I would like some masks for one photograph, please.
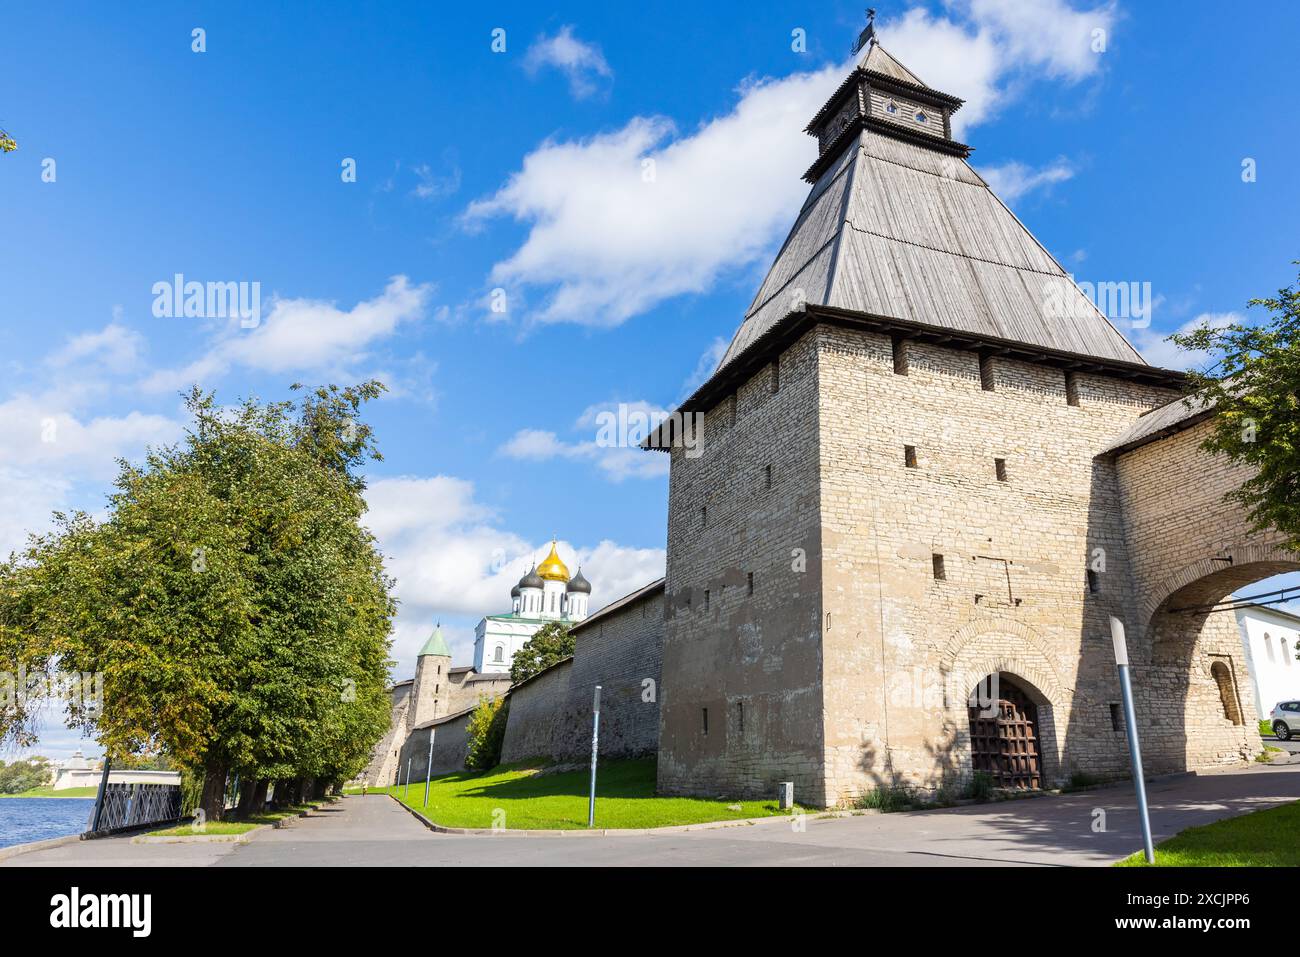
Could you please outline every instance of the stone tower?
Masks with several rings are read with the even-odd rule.
[[[989,770],[1001,786],[1034,788],[1066,780],[1073,772],[1124,774],[1126,757],[1107,622],[1112,614],[1133,622],[1134,644],[1152,661],[1137,574],[1158,546],[1132,547],[1126,529],[1142,517],[1151,470],[1122,467],[1139,453],[1114,443],[1152,409],[1181,405],[1182,374],[1150,367],[975,172],[951,126],[962,101],[927,85],[870,37],[856,66],[808,125],[819,155],[805,175],[813,188],[717,370],[645,444],[671,454],[658,788],[664,793],[772,794],[778,781],[794,780],[798,800],[833,805],[880,786],[933,789]],[[1230,720],[1221,662],[1216,692],[1204,639],[1189,638],[1174,651],[1167,672],[1154,671],[1139,713],[1165,723],[1161,740],[1174,764],[1233,759],[1249,744],[1240,720]],[[684,415],[703,426],[694,451],[672,438]],[[1024,754],[1005,754],[1005,731],[1014,731]]]
[[[410,704],[407,711],[407,727],[408,731],[427,721],[447,714],[450,689],[449,673],[451,666],[451,653],[438,624],[419,653]]]

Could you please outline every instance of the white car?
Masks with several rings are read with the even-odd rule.
[[[1270,717],[1271,726],[1277,739],[1283,741],[1288,741],[1293,733],[1300,733],[1300,701],[1285,701],[1278,704],[1274,709]]]

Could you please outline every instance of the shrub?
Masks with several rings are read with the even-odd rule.
[[[873,809],[888,813],[912,809],[916,805],[912,796],[905,788],[886,786],[882,786],[860,796],[855,804],[857,809]]]
[[[991,775],[986,771],[975,771],[966,788],[966,797],[978,801],[989,800],[994,790],[994,781]]]
[[[472,770],[486,770],[496,766],[500,761],[508,711],[504,698],[482,698],[469,718],[467,725],[468,747],[466,767]]]

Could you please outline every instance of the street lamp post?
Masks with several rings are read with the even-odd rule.
[[[1154,863],[1154,852],[1140,749],[1130,675],[1124,624],[1118,617],[1110,616],[1110,625],[1115,658],[1118,669],[1121,687],[1126,730],[1136,792],[1137,804],[1143,838],[1145,858],[1148,864]]]
[[[601,685],[595,686],[593,709],[593,726],[589,805],[589,819],[588,824],[589,828],[594,826],[594,810],[596,790],[596,782],[598,751],[598,742],[600,707]]]

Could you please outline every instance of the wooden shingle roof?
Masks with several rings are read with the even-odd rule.
[[[720,369],[803,302],[945,328],[1103,360],[1144,364],[1144,360],[963,158],[863,128],[819,178],[721,362]]]

